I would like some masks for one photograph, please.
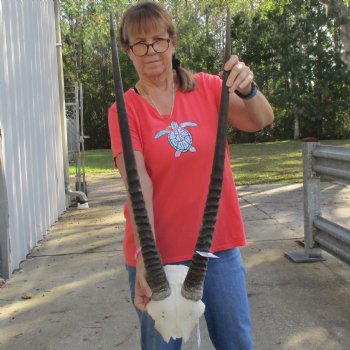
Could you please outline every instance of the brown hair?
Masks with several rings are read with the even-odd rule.
[[[151,2],[143,2],[129,8],[123,16],[119,30],[120,40],[123,48],[127,51],[129,48],[129,35],[132,33],[146,32],[156,30],[160,25],[164,25],[171,39],[176,34],[176,30],[169,13],[158,4]],[[172,66],[176,73],[176,82],[180,90],[186,92],[192,91],[195,87],[195,82],[192,73],[176,64]]]

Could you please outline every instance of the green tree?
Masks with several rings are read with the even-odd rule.
[[[123,12],[128,4],[128,1],[94,0],[63,0],[61,4],[61,22],[63,42],[63,54],[65,78],[65,84],[70,87],[76,82],[82,82],[84,91],[84,118],[85,134],[91,136],[86,142],[86,148],[106,148],[110,146],[107,121],[107,108],[114,100],[114,89],[111,65],[109,22],[109,15],[111,11],[117,18]],[[128,87],[135,79],[135,73],[125,54],[121,51],[120,56],[121,67],[124,72],[124,84]]]
[[[348,69],[350,69],[350,0],[320,0],[321,3],[325,5],[328,13],[328,8],[336,12],[339,19],[340,31],[339,35],[343,45],[342,58],[343,62],[347,65]]]
[[[279,6],[271,7],[264,11],[256,12],[254,16],[250,17],[246,14],[237,14],[234,19],[233,29],[238,51],[244,61],[248,62],[256,73],[256,79],[274,107],[276,119],[273,127],[250,137],[250,140],[296,138],[300,136],[333,137],[344,137],[349,134],[348,122],[349,104],[347,97],[349,93],[349,75],[341,61],[339,53],[335,48],[335,43],[330,33],[334,22],[337,18],[326,16],[324,9],[317,1],[294,0],[293,2],[283,2],[283,6]],[[237,140],[248,137],[235,132]]]
[[[274,107],[276,118],[274,125],[259,133],[247,134],[230,129],[228,137],[236,142],[294,138],[299,136],[338,137],[345,137],[350,135],[349,109],[349,72],[341,59],[346,52],[342,30],[342,18],[336,8],[329,5],[328,12],[318,0],[159,0],[172,14],[177,29],[178,37],[176,53],[184,66],[195,71],[205,71],[216,75],[222,68],[226,7],[230,7],[233,21],[232,28],[233,51],[254,70],[256,81]],[[109,15],[111,11],[118,22],[128,6],[137,2],[129,0],[61,0],[61,19],[65,81],[66,85],[72,85],[77,81],[83,83],[84,93],[85,133],[91,137],[86,144],[88,148],[109,148],[109,140],[107,122],[107,109],[114,100],[114,92],[110,50],[109,23]],[[125,91],[133,86],[138,79],[131,63],[126,54],[120,49],[120,61]],[[322,2],[344,2],[348,8],[349,0],[322,0]]]

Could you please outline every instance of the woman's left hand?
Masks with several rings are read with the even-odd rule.
[[[236,90],[245,95],[249,94],[251,91],[251,84],[253,80],[254,75],[248,66],[246,66],[244,62],[240,61],[237,55],[232,55],[228,61],[224,64],[224,70],[230,72],[227,81],[226,85],[230,93],[232,93]],[[222,74],[219,75],[222,76]]]

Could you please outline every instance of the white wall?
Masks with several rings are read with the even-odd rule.
[[[0,0],[0,122],[2,126],[4,166],[8,197],[9,217],[9,228],[12,270],[16,269],[31,249],[42,237],[65,209],[64,173],[63,166],[62,144],[56,52],[54,7],[53,0]]]

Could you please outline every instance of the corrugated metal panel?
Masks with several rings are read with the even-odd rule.
[[[4,158],[9,207],[9,226],[11,250],[12,268],[17,268],[33,246],[37,243],[65,209],[64,173],[63,166],[62,143],[56,53],[54,11],[52,0],[1,0],[0,14],[1,18],[0,47],[0,85],[1,91],[0,122],[3,128]]]

